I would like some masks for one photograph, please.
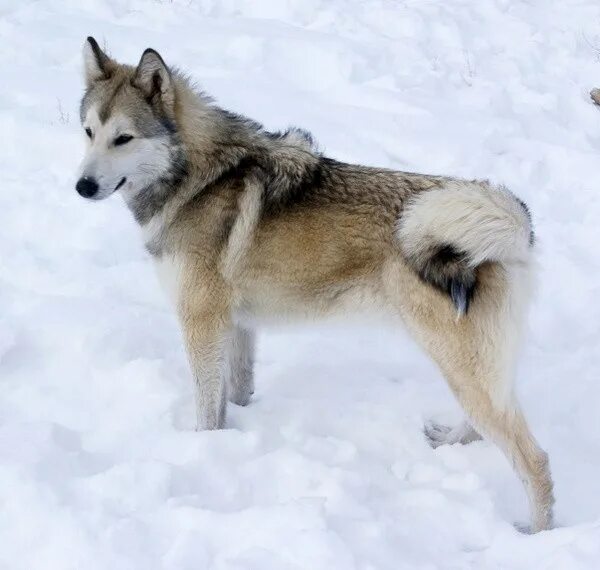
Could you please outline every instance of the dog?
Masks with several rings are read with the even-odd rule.
[[[430,423],[424,429],[433,446],[473,441],[483,435],[499,445],[524,483],[530,503],[532,532],[552,528],[553,488],[547,456],[530,432],[513,390],[515,359],[530,292],[534,236],[528,207],[504,187],[475,181],[397,171],[343,163],[320,154],[310,134],[297,128],[273,134],[255,122],[217,107],[210,98],[195,89],[183,73],[167,66],[158,52],[147,48],[136,67],[117,63],[90,36],[84,44],[85,93],[79,111],[88,146],[75,190],[86,199],[99,200],[120,192],[142,232],[144,243],[176,308],[195,384],[198,429],[218,429],[224,427],[227,400],[246,406],[253,392],[254,328],[270,320],[316,319],[355,311],[390,317],[408,330],[439,367],[470,421],[452,429]]]

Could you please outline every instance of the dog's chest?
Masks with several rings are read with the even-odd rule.
[[[163,255],[154,259],[154,264],[155,270],[162,288],[164,292],[172,303],[176,304],[179,298],[179,294],[181,289],[181,283],[182,267],[176,256],[172,255]]]
[[[181,286],[182,265],[177,255],[169,254],[162,252],[163,226],[163,220],[161,216],[155,216],[141,227],[142,237],[147,250],[153,254],[153,264],[162,289],[167,296],[169,300],[175,304],[178,300]]]

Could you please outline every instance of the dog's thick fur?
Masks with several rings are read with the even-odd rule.
[[[485,182],[401,172],[342,163],[319,154],[309,134],[295,129],[276,134],[265,131],[258,124],[218,108],[207,97],[197,92],[180,72],[168,68],[156,52],[146,49],[137,68],[116,63],[90,37],[85,44],[86,92],[81,105],[81,120],[91,140],[82,167],[82,181],[93,182],[94,198],[103,198],[119,189],[142,230],[147,247],[177,307],[197,392],[198,428],[215,429],[224,426],[227,399],[241,405],[248,404],[252,391],[253,327],[270,319],[314,318],[353,311],[377,312],[402,322],[437,363],[473,425],[503,450],[523,481],[530,498],[533,531],[550,528],[552,521],[552,486],[547,457],[529,431],[513,390],[515,356],[529,289],[533,235],[527,207],[506,189]],[[451,430],[436,425],[425,428],[433,444],[467,442],[480,437],[468,423]]]

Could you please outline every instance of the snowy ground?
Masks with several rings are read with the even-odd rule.
[[[125,569],[220,570],[587,569],[600,566],[600,260],[597,247],[600,236],[600,110],[589,103],[588,90],[600,84],[600,5],[597,0],[358,0],[48,1],[0,2],[0,569]],[[520,535],[512,525],[527,519],[524,493],[503,456],[488,442],[430,450],[420,432],[424,419],[460,420],[460,413],[434,367],[398,332],[348,325],[266,333],[260,340],[255,401],[246,409],[231,407],[228,430],[210,433],[193,432],[192,389],[176,323],[162,296],[129,214],[117,197],[102,203],[86,203],[74,193],[74,175],[84,145],[77,112],[82,87],[79,49],[89,33],[105,43],[117,58],[134,64],[148,45],[191,73],[224,106],[247,114],[275,129],[295,124],[311,129],[325,151],[336,158],[398,168],[502,180],[531,204],[539,238],[540,288],[531,317],[531,333],[519,373],[519,391],[534,432],[550,455],[556,486],[558,528],[535,536]]]

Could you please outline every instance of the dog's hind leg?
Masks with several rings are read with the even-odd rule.
[[[225,366],[225,377],[228,393],[229,400],[237,405],[246,406],[249,402],[254,390],[253,366],[255,345],[255,337],[254,332],[247,329],[236,326],[233,330],[227,346],[227,356]]]
[[[518,277],[516,283],[507,270],[495,263],[479,267],[477,289],[469,311],[458,318],[450,299],[415,281],[406,284],[403,308],[405,322],[438,365],[475,429],[498,445],[505,454],[523,482],[530,502],[532,532],[552,527],[553,487],[546,453],[539,446],[530,432],[516,399],[512,387],[515,348],[518,341],[519,322],[523,307],[519,300],[520,295]]]
[[[531,532],[551,529],[553,522],[552,510],[554,502],[552,482],[547,454],[541,449],[530,431],[517,401],[507,402],[504,406],[496,404],[485,391],[460,389],[455,392],[474,424],[492,441],[502,449],[524,484],[530,506]]]

